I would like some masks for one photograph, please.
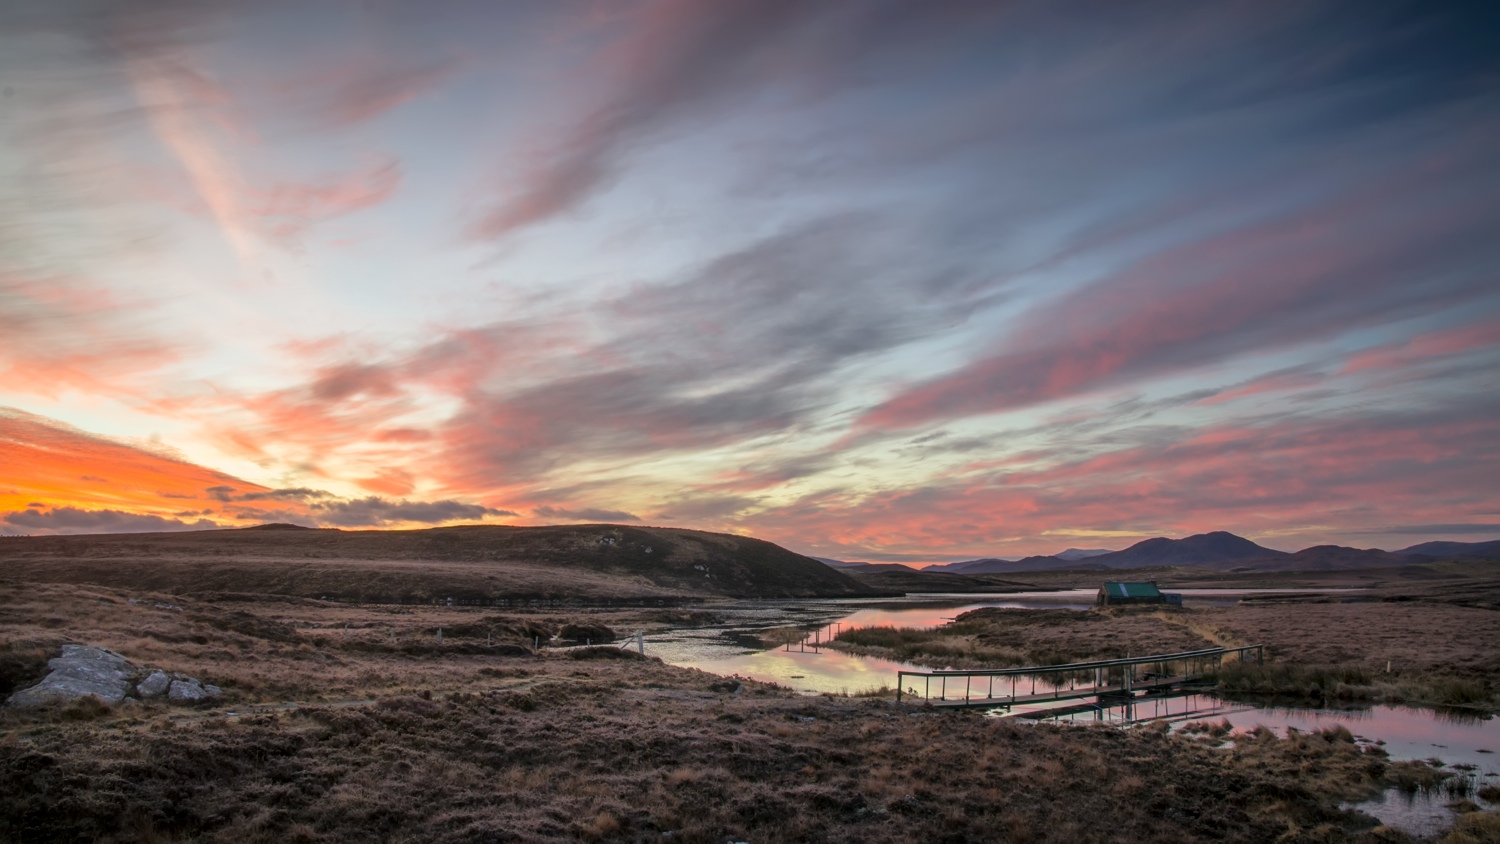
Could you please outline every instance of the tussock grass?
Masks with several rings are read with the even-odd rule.
[[[1441,840],[1441,844],[1497,844],[1500,840],[1500,813],[1492,812],[1477,812],[1462,815],[1456,820],[1453,827]]]
[[[968,612],[949,624],[930,629],[883,627],[854,628],[842,631],[829,646],[859,654],[865,654],[939,668],[993,668],[1055,664],[1193,649],[1208,643],[1182,625],[1163,621],[1159,612],[1142,612],[1135,608],[1109,608],[1086,611],[989,608]]]
[[[76,713],[0,711],[0,840],[392,841],[940,841],[1019,840],[1046,842],[1218,840],[1243,843],[1276,840],[1288,829],[1353,828],[1337,804],[1384,782],[1339,734],[1254,738],[1225,751],[1158,731],[1072,729],[942,713],[881,698],[888,690],[810,698],[751,681],[728,681],[608,647],[510,656],[487,650],[479,636],[509,625],[590,623],[551,611],[510,616],[479,609],[362,607],[321,603],[175,600],[181,611],[109,601],[59,586],[0,594],[0,646],[24,681],[57,639],[94,642],[145,663],[193,673],[228,689],[225,705],[189,711],[157,703]],[[62,627],[42,627],[40,618],[68,618]],[[978,638],[995,632],[986,622],[969,631]],[[287,699],[315,704],[281,709]]]
[[[1258,695],[1320,703],[1343,702],[1388,702],[1453,707],[1478,706],[1486,709],[1493,704],[1493,696],[1486,684],[1480,680],[1448,676],[1392,676],[1355,664],[1335,665],[1306,665],[1281,661],[1262,664],[1247,662],[1228,662],[1218,674],[1219,688],[1226,693],[1240,695]]]

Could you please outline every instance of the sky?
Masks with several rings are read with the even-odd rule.
[[[920,563],[1126,546],[1143,538],[1228,530],[1285,551],[1325,543],[1394,549],[1434,539],[1500,538],[1500,13],[1493,4],[1361,2],[946,2],[942,0],[602,0],[598,2],[5,0],[0,26],[0,534],[193,530],[277,522],[344,528],[621,522],[743,533],[827,558]]]

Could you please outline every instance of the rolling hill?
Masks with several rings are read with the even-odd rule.
[[[1223,530],[1179,539],[1155,538],[1142,541],[1123,550],[1090,558],[1088,562],[1119,569],[1172,566],[1200,566],[1240,562],[1252,560],[1267,561],[1289,556],[1285,553],[1264,547]]]
[[[1473,557],[1500,558],[1500,539],[1473,543],[1442,541],[1436,541],[1423,543],[1399,550],[1396,554],[1441,557]]]
[[[1069,548],[1053,556],[1060,560],[1073,561],[1080,560],[1112,553],[1111,549],[1085,549]]]
[[[883,592],[920,593],[985,593],[1027,591],[1036,588],[1030,585],[1007,580],[996,576],[963,574],[917,570],[902,566],[872,566],[867,569],[849,570],[852,576],[866,586]]]
[[[5,538],[0,541],[0,561],[7,576],[24,580],[85,583],[177,593],[253,593],[385,602],[447,600],[465,603],[504,600],[562,600],[607,601],[700,597],[819,598],[882,594],[828,566],[760,539],[682,529],[607,525],[530,527],[465,526],[393,531],[347,531],[272,525],[245,529],[172,533]]]

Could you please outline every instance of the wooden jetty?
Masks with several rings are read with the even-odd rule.
[[[922,699],[937,707],[1001,707],[1098,696],[1134,696],[1135,692],[1163,690],[1214,676],[1227,657],[1246,659],[1251,655],[1259,663],[1264,659],[1264,644],[1232,648],[1220,647],[1175,653],[1056,665],[959,671],[898,671],[897,699]]]

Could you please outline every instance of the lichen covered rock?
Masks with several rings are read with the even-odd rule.
[[[136,688],[137,694],[142,698],[154,698],[166,694],[171,684],[171,679],[164,671],[157,669],[150,674],[147,678],[139,683]]]
[[[124,656],[109,650],[90,646],[69,644],[62,647],[60,656],[49,661],[50,672],[40,683],[12,694],[7,701],[7,705],[17,707],[32,707],[64,702],[92,695],[107,704],[114,705],[122,701],[132,688],[132,680],[136,673]]]
[[[180,680],[175,680],[171,682],[167,695],[168,700],[173,702],[184,703],[196,702],[206,699],[209,695],[197,680],[191,678]]]

